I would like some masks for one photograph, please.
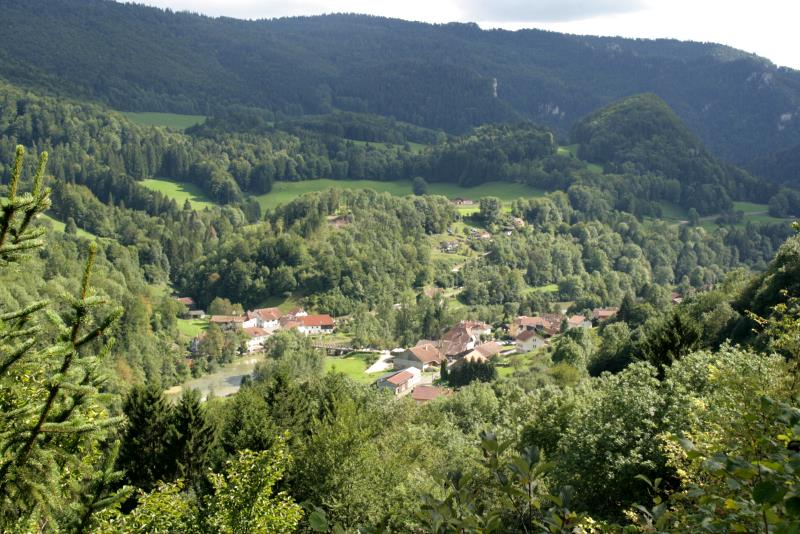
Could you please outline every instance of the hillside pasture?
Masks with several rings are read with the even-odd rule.
[[[387,192],[396,196],[404,196],[412,194],[411,180],[394,181],[317,179],[293,182],[275,182],[271,192],[256,197],[263,210],[272,209],[280,205],[285,204],[304,194],[316,191],[323,191],[331,188],[340,189],[372,189],[379,192]],[[495,196],[506,202],[522,198],[527,198],[543,196],[545,191],[524,184],[505,182],[490,182],[473,187],[462,187],[456,184],[444,183],[430,183],[428,187],[428,195],[441,195],[451,199],[462,198],[477,201],[482,197]],[[477,211],[477,206],[459,207],[459,211],[463,216]]]
[[[143,126],[152,126],[165,127],[181,131],[183,131],[191,127],[205,122],[206,117],[201,115],[188,115],[168,113],[152,112],[121,112],[124,116],[133,122]]]
[[[193,184],[184,182],[180,182],[162,178],[153,178],[143,180],[139,183],[143,186],[154,191],[158,191],[168,197],[177,201],[179,207],[182,207],[185,201],[189,200],[194,210],[202,210],[207,207],[210,208],[215,205],[205,194],[200,188]]]

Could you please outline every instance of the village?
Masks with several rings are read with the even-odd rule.
[[[186,307],[185,317],[204,321],[225,331],[241,333],[244,340],[240,351],[245,354],[262,352],[269,337],[280,331],[293,331],[312,338],[314,347],[342,359],[353,353],[374,352],[378,358],[364,371],[375,376],[370,382],[376,387],[389,392],[398,398],[408,396],[421,403],[452,394],[453,390],[440,382],[444,373],[455,371],[468,364],[494,364],[502,358],[517,354],[528,354],[547,346],[560,334],[576,328],[590,329],[615,317],[620,309],[615,307],[595,308],[590,315],[555,313],[516,317],[511,323],[500,325],[495,329],[484,321],[462,320],[443,333],[439,339],[421,339],[414,346],[384,350],[351,346],[347,343],[328,341],[336,332],[337,320],[327,314],[310,314],[299,306],[286,312],[274,307],[250,310],[240,315],[207,315],[196,307],[192,298],[182,297],[175,300]],[[207,332],[202,331],[192,339],[189,345],[189,352],[194,355]]]

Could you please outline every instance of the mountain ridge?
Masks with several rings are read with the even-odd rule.
[[[361,15],[332,15],[248,21],[175,12],[102,0],[7,1],[2,9],[7,29],[0,38],[0,76],[12,82],[98,100],[122,110],[206,113],[214,107],[241,104],[270,109],[291,116],[336,110],[375,113],[429,128],[459,133],[482,123],[526,119],[549,126],[563,136],[580,117],[627,95],[653,91],[665,100],[714,153],[736,162],[800,143],[800,121],[794,119],[800,106],[800,72],[777,67],[765,59],[722,45],[667,40],[645,40],[567,35],[540,30],[483,30],[471,23],[434,25]]]

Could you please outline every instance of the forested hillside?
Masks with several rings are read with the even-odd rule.
[[[796,71],[777,68],[766,60],[721,45],[574,36],[540,31],[483,31],[469,24],[431,25],[355,15],[344,15],[251,22],[172,13],[146,7],[101,0],[15,0],[4,3],[2,14],[7,29],[0,38],[0,74],[11,81],[64,94],[95,99],[124,110],[202,113],[232,104],[243,104],[291,115],[328,112],[335,109],[376,113],[422,126],[460,133],[485,122],[531,119],[565,134],[576,120],[602,106],[630,94],[652,92],[663,98],[714,153],[739,162],[800,143],[800,123],[796,117],[800,99],[800,76]]]

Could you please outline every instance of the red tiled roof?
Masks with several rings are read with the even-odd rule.
[[[434,346],[430,344],[426,344],[422,345],[418,345],[409,349],[409,350],[418,360],[424,364],[437,363],[441,362],[442,358],[441,352]]]
[[[405,370],[397,373],[386,379],[386,381],[394,385],[401,385],[413,378],[414,374],[409,371]]]
[[[191,307],[195,305],[195,301],[190,297],[180,297],[175,299],[178,303],[183,304],[189,307]]]
[[[330,315],[326,314],[320,315],[311,315],[299,317],[296,319],[304,326],[309,327],[313,327],[334,326],[334,320]]]
[[[244,332],[251,337],[260,337],[269,335],[269,331],[261,328],[255,327],[245,328]]]
[[[278,321],[283,315],[279,309],[274,307],[272,308],[268,308],[256,309],[251,312],[247,312],[250,317],[250,313],[266,321]]]
[[[531,330],[525,330],[519,334],[516,338],[517,341],[521,341],[523,342],[528,340],[536,336],[535,332]]]
[[[412,399],[421,402],[426,402],[438,398],[438,397],[450,395],[453,391],[451,389],[432,386],[421,385],[416,387],[412,392]]]
[[[582,315],[572,315],[568,320],[569,324],[574,325],[579,325],[585,321],[586,321],[586,317]]]
[[[603,320],[610,318],[614,316],[619,312],[619,308],[615,307],[609,307],[607,308],[597,308],[593,310],[593,315],[596,319]]]

